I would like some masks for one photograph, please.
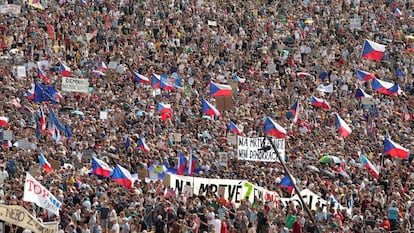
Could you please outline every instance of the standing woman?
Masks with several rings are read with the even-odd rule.
[[[126,216],[124,211],[120,212],[120,222],[119,220],[121,227],[121,233],[129,233],[130,231],[129,218],[127,217]]]

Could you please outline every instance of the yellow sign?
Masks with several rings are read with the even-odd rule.
[[[44,224],[40,222],[33,216],[23,207],[15,205],[0,205],[0,220],[23,228],[31,230],[34,233],[54,233],[58,232],[58,223],[44,223]]]

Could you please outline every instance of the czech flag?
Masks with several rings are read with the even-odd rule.
[[[45,116],[44,112],[42,107],[40,107],[39,112],[40,117],[39,118],[40,128],[42,131],[46,131]]]
[[[145,140],[141,138],[140,138],[138,142],[138,148],[139,148],[145,152],[148,153],[150,152],[150,149],[145,142]]]
[[[279,184],[280,187],[283,188],[287,189],[290,194],[292,194],[294,190],[294,186],[292,181],[289,177],[288,175],[285,175],[281,180]]]
[[[207,115],[213,116],[217,116],[217,117],[221,116],[221,114],[214,106],[204,99],[202,101],[202,105],[203,113]]]
[[[401,17],[402,15],[402,13],[397,7],[394,11],[394,16],[397,17]]]
[[[151,79],[151,85],[152,87],[157,89],[161,87],[161,79],[160,75],[154,74],[152,74]]]
[[[134,76],[135,83],[141,83],[149,85],[150,83],[150,82],[149,78],[143,75],[139,74],[135,72],[133,72],[133,76]]]
[[[158,103],[158,111],[161,113],[171,113],[172,111],[171,105],[169,104]]]
[[[99,70],[104,71],[107,69],[107,68],[106,64],[102,61],[98,63],[98,66]],[[85,4],[86,6],[87,4],[85,0],[81,0],[81,4],[83,1]]]
[[[282,139],[286,137],[287,131],[281,126],[275,122],[269,117],[267,117],[266,116],[264,129],[265,133],[273,136],[277,138],[281,138]]]
[[[314,79],[315,79],[315,77],[309,73],[305,72],[298,72],[296,75],[299,77],[310,77]]]
[[[365,92],[363,89],[359,88],[356,90],[355,97],[355,98],[359,99],[364,98],[372,98],[372,96],[366,93]]]
[[[183,175],[186,167],[187,165],[187,160],[183,153],[181,152],[179,152],[178,161],[177,171],[177,175]]]
[[[229,127],[229,131],[237,134],[241,134],[244,132],[232,121],[231,120]]]
[[[367,168],[368,172],[370,173],[375,177],[373,178],[379,179],[379,172],[377,168],[371,163],[372,162],[362,154],[359,154],[359,156],[361,160],[362,165],[366,168]]]
[[[323,99],[312,96],[311,97],[311,104],[316,107],[322,107],[324,109],[330,109],[330,107],[327,101]]]
[[[66,66],[65,64],[61,63],[60,66],[59,70],[59,74],[60,74],[65,77],[70,77],[71,73],[71,71],[70,67]]]
[[[240,83],[245,83],[246,81],[246,79],[240,78],[236,73],[233,77],[233,80]]]
[[[213,96],[231,96],[232,94],[232,87],[229,85],[219,84],[212,82],[210,82],[210,95]]]
[[[9,118],[8,117],[4,117],[0,116],[0,126],[6,126],[4,127],[8,126],[8,122]]]
[[[350,127],[348,125],[339,115],[340,114],[336,114],[336,116],[335,123],[336,127],[341,135],[345,138],[346,138],[350,135],[352,131]]]
[[[50,83],[49,80],[46,75],[41,69],[39,66],[37,70],[38,74],[38,78],[39,77],[44,80],[45,84],[49,84]]]
[[[172,91],[174,90],[174,86],[169,83],[168,83],[167,79],[166,81],[161,80],[160,84],[160,88],[163,90],[168,91]]]
[[[87,6],[88,5],[86,1],[87,0],[80,0],[80,4],[83,6]],[[102,63],[103,63],[103,62],[102,61]]]
[[[112,168],[106,163],[98,158],[92,157],[92,172],[93,174],[105,177],[110,177],[112,172]]]
[[[364,71],[357,69],[356,72],[357,76],[359,81],[368,81],[376,78],[374,74]]]
[[[298,119],[299,109],[299,100],[296,100],[298,101],[294,101],[296,102],[291,106],[290,111],[293,115],[293,122],[296,123]]]
[[[50,163],[47,160],[41,152],[40,156],[39,161],[40,159],[40,164],[41,168],[46,169],[44,170],[48,173],[52,171],[53,170]]]
[[[112,173],[111,178],[113,181],[128,188],[128,189],[132,187],[132,180],[133,180],[132,176],[128,170],[117,164],[114,169]]]
[[[387,95],[391,96],[395,96],[394,97],[401,93],[401,90],[398,84],[395,84],[378,79],[374,79],[372,83],[372,89],[377,92]]]
[[[393,157],[398,157],[403,159],[407,159],[409,155],[409,150],[394,142],[389,138],[386,138],[384,144],[384,155],[390,155]]]
[[[386,46],[372,41],[366,39],[364,42],[363,46],[362,53],[361,57],[364,58],[371,60],[375,60],[380,61],[385,51]]]

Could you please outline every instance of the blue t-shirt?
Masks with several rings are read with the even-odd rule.
[[[392,220],[398,219],[398,217],[399,209],[395,207],[390,207],[388,210],[389,219]]]

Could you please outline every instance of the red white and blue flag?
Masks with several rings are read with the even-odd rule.
[[[232,94],[232,87],[229,85],[220,84],[212,82],[210,82],[210,95],[215,97],[216,96],[231,96]]]
[[[133,183],[133,179],[131,174],[128,170],[121,166],[117,164],[114,169],[111,175],[111,179],[115,182],[129,189],[130,188],[131,188]]]
[[[356,90],[355,97],[355,98],[359,99],[364,98],[372,98],[372,96],[366,93],[363,89],[359,88]]]
[[[292,194],[294,190],[294,186],[293,182],[289,177],[288,175],[285,175],[281,180],[279,184],[280,187],[283,188],[288,189],[286,190],[290,193],[288,194]]]
[[[398,84],[396,84],[384,81],[376,78],[377,79],[373,79],[372,84],[372,89],[377,92],[387,95],[391,96],[395,96],[394,97],[401,93],[401,90]]]
[[[366,59],[373,60],[377,60],[377,61],[381,60],[386,48],[386,46],[372,41],[366,39],[364,42],[362,50],[362,54],[361,57]]]
[[[39,111],[39,115],[40,117],[39,118],[40,128],[42,132],[46,131],[46,128],[45,115],[42,107],[40,107]]]
[[[330,107],[327,101],[321,98],[316,98],[318,97],[311,96],[311,104],[316,107],[322,107],[324,109],[330,109]]]
[[[292,113],[293,117],[293,122],[296,123],[298,119],[299,111],[299,100],[296,100],[294,104],[291,106],[290,111]]]
[[[141,138],[140,138],[138,142],[138,148],[139,148],[145,152],[145,153],[149,153],[150,151],[150,149],[145,142],[145,139]]]
[[[143,75],[136,73],[138,72],[133,72],[134,80],[135,83],[141,83],[149,85],[150,83],[150,79],[147,77]]]
[[[389,138],[386,137],[385,139],[384,146],[384,155],[389,155],[393,157],[398,157],[402,159],[407,159],[409,156],[409,150],[396,143]]]
[[[184,175],[184,172],[187,165],[187,160],[183,153],[180,151],[178,154],[178,162],[177,171],[177,175]]]
[[[98,63],[98,66],[99,70],[104,71],[107,69],[107,65],[102,61]],[[87,5],[86,1],[85,0],[81,0],[81,2],[83,2]]]
[[[237,134],[243,134],[243,132],[232,120],[229,125],[229,131],[234,133]]]
[[[93,174],[105,177],[110,177],[112,172],[112,168],[106,163],[98,158],[92,157],[92,172]]]
[[[341,135],[345,138],[346,138],[350,135],[352,131],[350,127],[348,125],[339,115],[340,114],[336,114],[335,123],[335,125]]]
[[[394,16],[397,17],[401,17],[403,15],[401,11],[397,8],[395,8],[394,12]]]
[[[379,174],[380,176],[379,170],[372,164],[370,160],[363,155],[364,154],[359,153],[359,156],[361,160],[361,164],[366,168],[367,168],[368,172],[372,174],[375,177],[373,178],[379,179]]]
[[[160,75],[154,74],[152,74],[151,79],[151,85],[152,87],[157,89],[160,88],[161,88],[161,79]]]
[[[66,66],[65,64],[61,63],[60,66],[59,70],[59,74],[60,74],[65,77],[70,77],[71,75],[71,71],[70,67]]]
[[[204,114],[209,115],[213,117],[214,116],[218,117],[221,116],[221,113],[217,110],[215,106],[214,106],[210,103],[204,99],[202,101],[202,109]]]
[[[38,74],[38,77],[44,80],[44,83],[48,85],[50,82],[44,71],[43,71],[39,66],[37,70]]]
[[[40,167],[44,169],[46,169],[44,170],[48,173],[52,171],[53,170],[51,165],[47,160],[41,152],[39,159],[40,161]]]
[[[266,134],[282,139],[286,137],[287,131],[281,126],[275,122],[269,117],[266,117],[265,121],[264,130]]]
[[[2,126],[7,127],[8,125],[9,118],[7,117],[0,116],[0,126]]]
[[[358,79],[358,80],[362,82],[363,81],[368,81],[376,78],[374,74],[364,71],[357,69],[356,72]]]

